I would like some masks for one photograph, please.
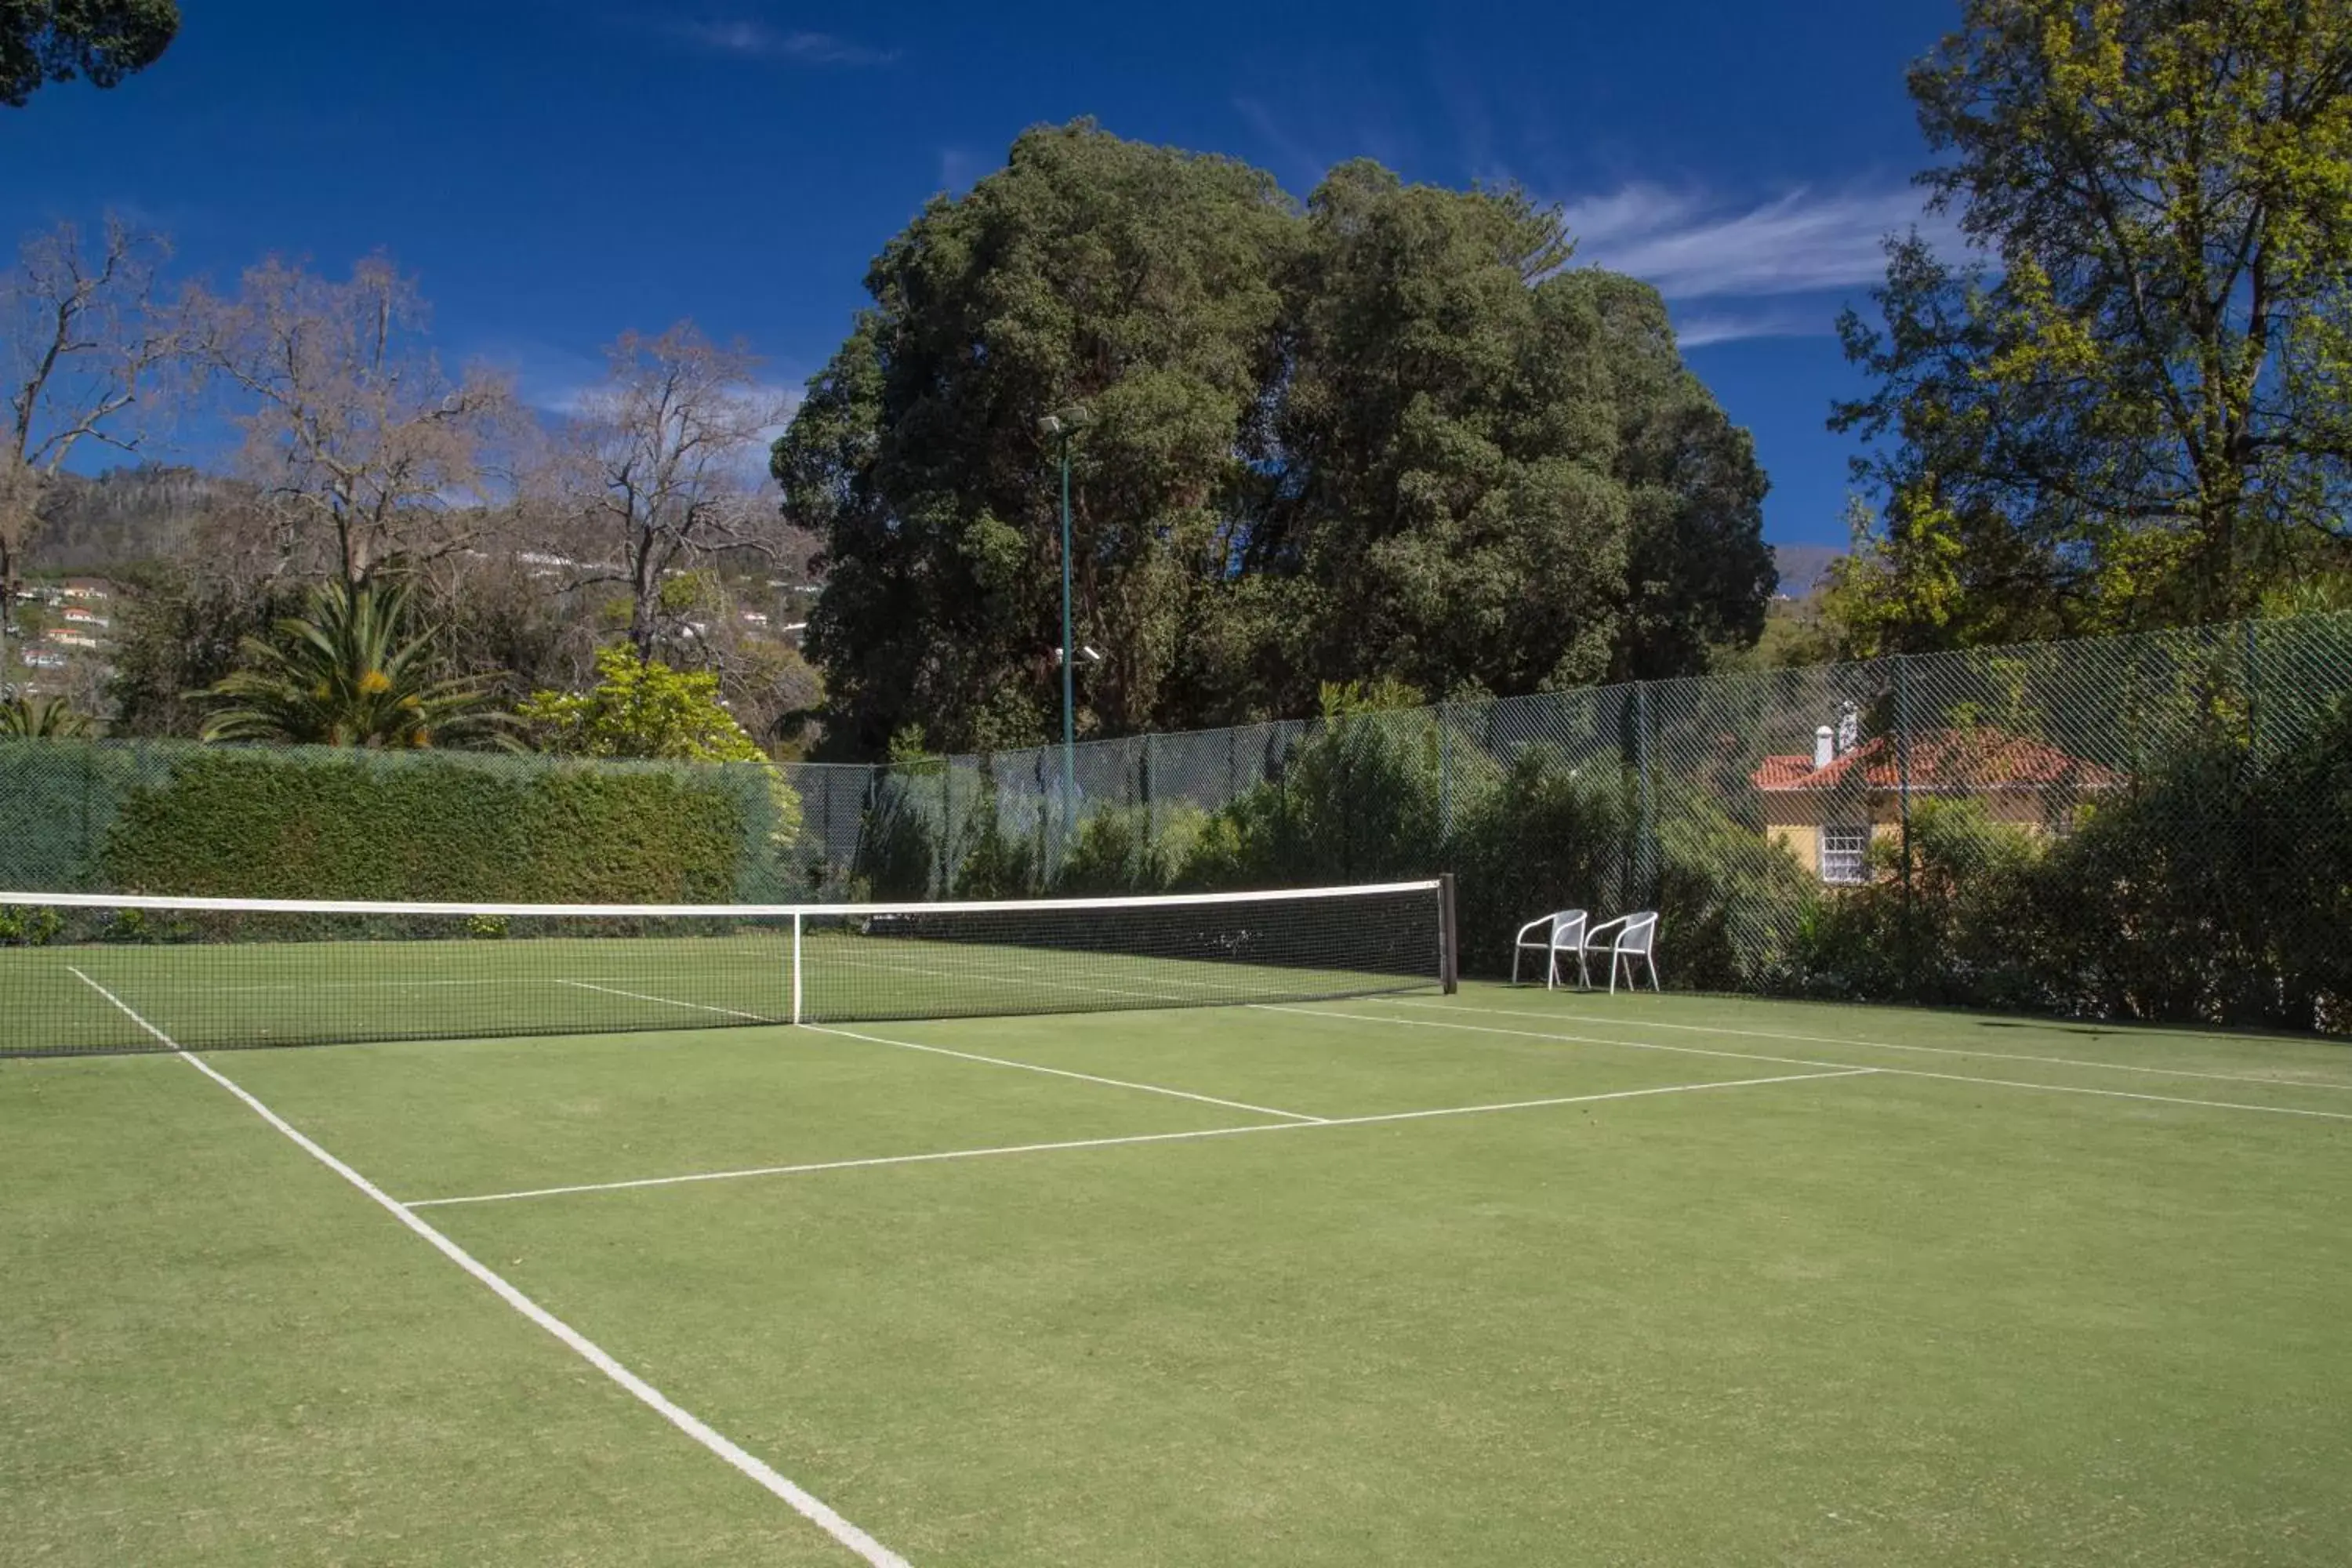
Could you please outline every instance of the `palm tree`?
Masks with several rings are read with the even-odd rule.
[[[93,732],[91,719],[69,707],[62,699],[39,699],[21,695],[0,703],[0,739],[67,739],[86,738]]]
[[[312,591],[308,615],[278,620],[275,641],[247,637],[242,645],[247,665],[213,687],[210,694],[226,704],[205,725],[205,741],[257,741],[397,749],[473,742],[512,748],[511,716],[490,710],[480,679],[426,679],[423,669],[433,630],[401,638],[409,599],[404,585],[353,587],[333,582]]]

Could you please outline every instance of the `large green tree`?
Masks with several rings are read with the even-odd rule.
[[[180,18],[176,0],[0,0],[0,104],[22,108],[41,84],[83,77],[100,88],[110,88],[160,58],[177,33]]]
[[[1705,668],[1715,646],[1753,644],[1775,576],[1759,532],[1764,480],[1749,444],[1680,362],[1663,300],[1644,283],[1592,268],[1567,268],[1572,243],[1555,215],[1512,193],[1459,192],[1404,184],[1386,170],[1361,161],[1336,169],[1309,202],[1309,243],[1293,289],[1291,355],[1269,458],[1264,565],[1279,574],[1288,557],[1318,593],[1310,642],[1277,706],[1300,712],[1318,683],[1392,676],[1436,693],[1472,688],[1507,695],[1616,678],[1685,675]]]
[[[1255,552],[1261,571],[1300,578],[1318,591],[1296,668],[1298,685],[1388,674],[1436,692],[1473,683],[1504,692],[1593,679],[1608,669],[1625,564],[1626,498],[1607,472],[1618,437],[1600,353],[1598,320],[1565,279],[1544,284],[1570,258],[1558,216],[1520,198],[1407,185],[1380,166],[1360,161],[1338,167],[1309,199],[1307,244],[1292,288],[1290,356],[1264,471],[1270,497]],[[1296,711],[1299,686],[1276,695]]]
[[[1289,205],[1270,177],[1236,163],[1129,143],[1081,125],[1022,136],[1005,167],[960,199],[938,198],[877,258],[866,282],[875,302],[810,392],[773,458],[793,519],[825,539],[826,590],[811,617],[807,647],[824,670],[832,720],[858,751],[876,755],[910,718],[940,744],[1022,744],[1045,738],[1056,713],[1059,552],[1054,449],[1036,432],[1041,416],[1082,400],[1093,417],[1073,451],[1077,640],[1108,656],[1086,672],[1081,697],[1102,725],[1129,730],[1148,722],[1177,655],[1194,587],[1218,571],[1223,498],[1241,478],[1236,432],[1257,414],[1282,310],[1276,277],[1296,236]]]
[[[1845,319],[1846,352],[1876,384],[1832,419],[1873,444],[1857,468],[1880,504],[1832,595],[1850,645],[1862,651],[2189,622],[2243,614],[2278,584],[2352,564],[2352,417],[2346,398],[2352,349],[2352,2],[2331,0],[1969,0],[1960,28],[1911,70],[1910,87],[1927,141],[1946,160],[1922,180],[1977,251],[1956,262],[1915,236],[1892,246],[1879,328]]]
[[[938,200],[883,252],[867,281],[875,304],[817,380],[772,462],[794,519],[824,537],[828,584],[810,626],[836,742],[873,755],[910,723],[930,746],[980,747],[1041,742],[1059,727],[1057,444],[1037,432],[1040,416],[1081,404],[1090,418],[1072,443],[1076,642],[1102,655],[1077,670],[1081,730],[1108,734],[1308,712],[1321,682],[1396,679],[1430,691],[1525,691],[1619,673],[1671,675],[1702,668],[1717,646],[1754,641],[1772,575],[1758,533],[1762,481],[1747,444],[1681,366],[1657,296],[1630,280],[1566,268],[1571,247],[1556,215],[1514,194],[1411,186],[1370,163],[1341,166],[1301,206],[1246,165],[1125,142],[1084,123],[1029,132],[965,198]]]

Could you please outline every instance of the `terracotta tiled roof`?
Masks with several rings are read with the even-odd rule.
[[[1929,731],[1915,738],[1908,752],[1912,789],[1954,794],[2063,785],[2084,791],[2109,790],[2121,783],[2121,776],[2102,765],[2073,756],[2044,742],[1991,728]],[[1860,744],[1817,770],[1810,754],[1766,755],[1750,775],[1757,788],[1767,791],[1831,790],[1847,786],[1892,791],[1902,784],[1898,755],[1893,742],[1883,735]]]

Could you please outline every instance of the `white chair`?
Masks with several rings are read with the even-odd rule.
[[[1654,992],[1661,990],[1654,958],[1655,937],[1659,917],[1656,911],[1639,911],[1591,926],[1585,936],[1585,952],[1610,954],[1610,992],[1613,995],[1620,962],[1623,962],[1629,988],[1638,989],[1638,976],[1633,965],[1636,958],[1648,966]]]
[[[1521,952],[1538,950],[1547,952],[1547,990],[1556,987],[1559,978],[1559,960],[1562,953],[1573,952],[1578,962],[1580,984],[1589,989],[1590,984],[1584,958],[1588,912],[1582,910],[1568,910],[1542,917],[1521,928],[1515,940],[1511,984],[1517,984]]]

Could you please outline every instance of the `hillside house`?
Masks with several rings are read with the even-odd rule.
[[[1824,725],[1818,730],[1813,754],[1768,755],[1750,774],[1762,801],[1766,834],[1827,884],[1860,884],[1870,878],[1870,851],[1874,842],[1892,842],[1900,833],[1906,759],[1891,736],[1861,741]],[[1990,819],[2036,834],[2066,834],[2084,798],[2118,787],[2123,776],[2097,763],[2070,754],[2046,742],[1991,726],[1928,730],[1911,738],[1907,758],[1907,790],[1912,800],[1966,798],[1982,802]]]

